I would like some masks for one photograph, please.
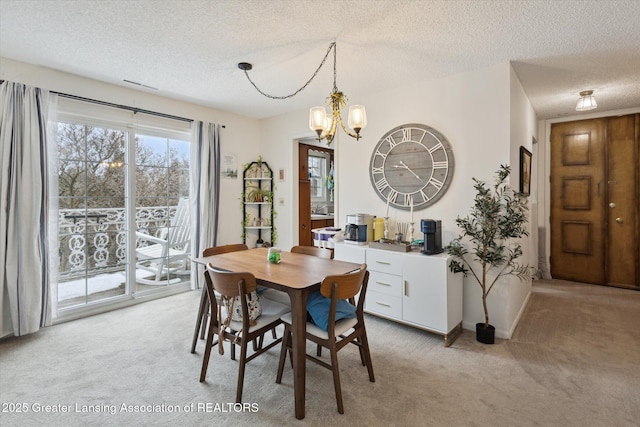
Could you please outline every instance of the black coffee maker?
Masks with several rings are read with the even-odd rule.
[[[438,254],[443,252],[442,246],[441,225],[441,220],[423,219],[421,221],[421,230],[424,234],[424,241],[422,253],[428,255]]]

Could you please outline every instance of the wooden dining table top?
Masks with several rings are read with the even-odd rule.
[[[216,268],[228,271],[241,272],[251,272],[261,284],[268,284],[273,288],[285,291],[289,289],[305,289],[319,284],[327,275],[345,274],[357,269],[360,265],[355,263],[326,259],[309,255],[282,251],[280,263],[276,264],[268,261],[268,248],[257,248],[248,250],[232,252],[212,256],[195,258],[193,262],[206,265],[210,263]]]

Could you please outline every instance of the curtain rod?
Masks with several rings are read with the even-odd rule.
[[[135,113],[143,113],[162,117],[182,121],[191,122],[195,121],[192,119],[186,118],[163,113],[127,106],[93,99],[69,94],[55,91],[51,91],[49,92],[67,98],[101,105],[116,108],[123,109],[131,111]],[[0,84],[4,83],[4,80],[0,80]],[[223,128],[226,128],[225,124],[220,126]]]

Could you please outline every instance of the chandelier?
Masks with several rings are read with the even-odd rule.
[[[328,145],[332,143],[334,139],[339,125],[347,135],[358,140],[360,139],[360,132],[367,124],[365,107],[362,105],[354,105],[349,108],[347,125],[354,131],[350,132],[345,125],[340,111],[347,106],[348,101],[346,95],[337,88],[337,76],[336,43],[332,41],[322,61],[309,80],[300,88],[291,94],[283,96],[276,96],[268,94],[258,88],[248,75],[248,71],[252,69],[251,63],[242,62],[238,64],[238,68],[244,71],[247,78],[257,91],[264,96],[273,99],[285,99],[293,97],[308,86],[315,77],[324,64],[331,51],[333,50],[333,88],[330,95],[325,99],[331,110],[328,114],[325,107],[319,106],[310,108],[309,121],[309,128],[316,132],[319,141],[326,140]]]

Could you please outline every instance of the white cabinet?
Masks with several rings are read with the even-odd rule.
[[[343,243],[335,245],[335,259],[356,262],[366,262],[370,274],[365,305],[365,310],[370,313],[445,336],[445,346],[450,345],[462,331],[463,309],[463,292],[462,275],[451,273],[448,267],[452,257],[446,254],[427,256],[417,252],[403,253],[365,247],[354,247]]]

